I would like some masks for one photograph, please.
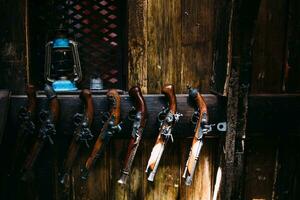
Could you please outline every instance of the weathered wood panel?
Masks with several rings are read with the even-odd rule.
[[[0,144],[2,143],[3,133],[4,135],[7,120],[7,116],[10,102],[10,92],[7,90],[1,90],[0,93]]]
[[[208,92],[210,89],[210,78],[212,69],[213,57],[214,16],[215,12],[214,8],[215,4],[215,0],[200,0],[196,1],[192,0],[182,1],[182,35],[181,72],[181,77],[182,75],[179,91],[185,93],[186,91],[186,85],[191,85],[202,89],[199,91]]]
[[[159,0],[152,1],[148,1],[147,14],[147,22],[148,26],[147,35],[147,64],[148,86],[148,93],[160,93],[161,87],[166,83],[171,83],[175,84],[176,91],[178,91],[178,83],[180,83],[180,73],[177,73],[180,66],[181,48],[181,20],[180,22],[181,14],[181,5],[180,0],[169,1]]]
[[[20,93],[24,92],[25,88],[25,79],[26,75],[25,68],[26,64],[25,51],[26,51],[25,44],[25,5],[26,1],[6,1],[2,0],[0,3],[0,11],[2,14],[0,21],[1,26],[0,39],[0,88],[10,89],[14,93]]]
[[[129,81],[128,85],[141,84],[144,92],[152,93],[159,93],[163,84],[168,83],[173,83],[177,93],[186,93],[186,85],[189,84],[195,87],[200,87],[202,92],[208,92],[210,88],[210,74],[212,69],[213,57],[214,22],[215,6],[215,1],[209,1],[205,0],[197,1],[192,0],[186,1],[177,0],[173,1],[152,0],[154,1],[137,0],[135,1],[130,1],[128,5],[130,10],[138,10],[133,14],[129,14],[129,27],[137,28],[131,33],[129,33],[128,49]]]
[[[276,137],[271,138],[269,137],[254,137],[248,139],[246,143],[246,154],[245,183],[245,195],[244,200],[263,199],[273,199],[273,192],[277,167],[276,163],[277,161],[277,147],[278,149],[277,143],[278,141]]]
[[[174,199],[178,199],[179,197],[180,176],[181,172],[180,157],[181,149],[179,148],[181,141],[177,139],[172,143],[168,143],[160,161],[158,170],[155,176],[155,180],[153,183],[149,182],[146,183],[146,189],[144,199],[149,200],[153,200],[160,199],[165,200]],[[145,161],[147,162],[150,156],[152,148],[155,143],[154,139],[153,142],[148,142],[147,146],[150,150],[148,155],[145,155]]]
[[[283,0],[262,0],[261,3],[258,16],[253,50],[253,63],[252,78],[251,93],[280,93],[282,89],[283,76],[283,72],[285,53],[286,32],[287,14],[287,1]]]
[[[274,199],[284,199],[291,200],[298,199],[300,195],[300,174],[299,170],[300,166],[299,140],[299,136],[294,136],[288,137],[283,135],[279,138],[278,159],[278,174],[276,182],[276,188],[274,188]]]
[[[284,87],[283,89],[288,92],[299,92],[300,90],[300,58],[299,54],[300,50],[300,2],[297,0],[290,0],[289,3],[288,21],[287,32],[287,48],[285,64],[285,72]]]
[[[147,0],[128,0],[128,60],[128,88],[129,88],[135,85],[140,85],[141,89],[143,93],[147,93],[147,78],[148,80],[147,73]]]
[[[203,199],[208,200],[212,199],[213,191],[212,191],[214,184],[215,171],[217,152],[218,141],[214,138],[207,138],[209,139],[204,139],[204,143],[199,158],[194,176],[193,182],[191,186],[185,186],[183,179],[181,187],[180,199],[185,199],[194,200]],[[188,157],[189,151],[192,141],[191,139],[185,139],[181,144],[181,163],[182,169],[183,171]]]
[[[230,50],[230,31],[231,5],[231,1],[216,0],[215,6],[214,29],[215,32],[213,44],[213,69],[211,78],[212,86],[213,91],[222,95],[227,95],[227,87],[228,83],[226,83],[227,79],[227,75],[228,71],[227,72],[229,58],[228,58]],[[221,33],[223,34],[216,34]]]

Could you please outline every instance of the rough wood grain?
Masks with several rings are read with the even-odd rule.
[[[225,96],[227,95],[227,87],[226,83],[228,60],[229,47],[230,39],[229,41],[230,35],[230,26],[231,6],[230,1],[215,0],[215,8],[214,27],[215,33],[213,43],[213,64],[212,68],[211,81],[212,91]],[[221,33],[223,34],[216,34]]]
[[[215,173],[214,169],[216,164],[215,159],[217,151],[216,144],[217,146],[217,139],[204,139],[204,144],[201,151],[195,174],[195,178],[191,186],[186,186],[182,180],[181,186],[180,199],[198,200],[199,199],[208,200],[212,199],[212,195],[213,191],[212,190],[214,183],[214,179]],[[188,155],[189,150],[192,140],[190,139],[186,139],[180,144],[181,152],[181,169],[183,170],[185,166]]]
[[[154,179],[154,182],[146,182],[145,200],[153,200],[160,199],[165,200],[174,199],[178,199],[179,197],[180,173],[181,175],[180,168],[180,156],[173,156],[176,155],[180,155],[180,148],[179,148],[181,141],[177,139],[172,143],[170,142],[168,143],[160,161],[159,167]],[[154,141],[153,143],[149,142],[151,150],[154,145],[155,143]],[[150,154],[148,154],[146,159],[149,159]]]
[[[252,78],[251,93],[280,93],[282,88],[283,69],[284,65],[285,51],[286,25],[287,11],[287,1],[283,0],[262,0],[261,3],[258,16],[253,51],[253,63]]]
[[[73,199],[80,200],[85,200],[89,199],[94,200],[101,198],[102,199],[110,199],[110,186],[109,188],[110,180],[110,172],[109,174],[110,168],[110,144],[105,150],[98,160],[95,166],[91,171],[87,180],[81,180],[81,174],[80,170],[84,164],[91,150],[87,150],[83,152],[83,155],[79,155],[78,163],[74,164],[72,176],[73,186]]]
[[[289,3],[288,19],[287,32],[287,41],[286,45],[287,45],[285,65],[284,83],[283,90],[287,91],[288,92],[300,92],[300,78],[299,80],[300,72],[300,58],[299,54],[300,48],[300,2],[296,0],[290,0]]]
[[[287,137],[283,135],[283,136],[279,138],[280,144],[279,142],[278,157],[278,174],[276,182],[276,187],[272,189],[274,189],[274,196],[273,194],[274,199],[287,199],[289,200],[298,199],[300,194],[299,188],[300,186],[300,175],[299,171],[300,163],[299,142],[300,137],[296,136]]]
[[[0,125],[0,145],[2,142],[2,140],[6,125],[7,119],[7,117],[9,106],[10,101],[9,103],[10,97],[9,99],[10,93],[8,90],[1,90],[0,93]]]
[[[192,0],[188,0],[186,1],[182,1],[182,32],[181,67],[181,79],[179,91],[186,94],[186,85],[188,84],[194,87],[200,88],[200,92],[208,92],[210,89],[210,78],[212,69],[213,59],[213,41],[215,33],[214,30],[215,0],[200,0],[196,1]]]
[[[148,1],[147,14],[148,18],[147,19],[148,28],[147,33],[147,63],[148,85],[148,93],[160,93],[161,88],[163,84],[170,83],[175,84],[180,83],[180,79],[181,77],[178,71],[180,67],[181,47],[181,1],[179,0],[170,1],[158,0]]]
[[[114,155],[114,177],[112,184],[113,183],[115,189],[114,190],[114,199],[118,199],[123,200],[130,199],[134,200],[143,197],[143,188],[145,184],[143,178],[145,173],[144,172],[144,166],[142,161],[144,154],[144,152],[142,142],[140,145],[134,160],[131,170],[131,174],[128,181],[128,184],[124,185],[121,185],[117,182],[120,177],[121,173],[122,163],[124,162],[124,158],[127,152],[127,151],[129,140],[119,139],[118,141],[119,145],[115,144],[114,147],[116,152],[120,152]],[[142,141],[143,143],[143,138]]]
[[[128,0],[128,31],[128,47],[128,89],[135,85],[140,85],[141,89],[143,93],[147,93],[147,53],[148,55],[147,48],[147,0]]]
[[[26,75],[25,68],[26,63],[25,56],[25,1],[0,1],[0,10],[2,14],[0,21],[2,31],[0,33],[0,72],[0,88],[9,88],[14,93],[24,93],[25,89],[25,79]]]
[[[274,173],[276,166],[276,161],[277,141],[276,137],[272,139],[273,138],[267,137],[253,137],[246,141],[246,162],[247,164],[245,178],[245,193],[244,200],[263,199],[274,199],[272,198],[274,179]]]

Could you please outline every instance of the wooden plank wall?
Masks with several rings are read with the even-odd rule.
[[[174,83],[177,93],[187,93],[186,85],[189,84],[200,89],[204,93],[208,93],[210,89],[210,83],[213,61],[213,48],[215,21],[215,17],[217,0],[174,0],[170,1],[160,0],[129,0],[128,3],[128,69],[128,88],[138,83],[145,93],[159,93],[163,84],[168,83]],[[180,168],[183,169],[187,151],[185,146],[190,143],[191,139],[186,139],[177,144],[181,148],[176,148],[168,150],[169,160],[163,160],[161,168],[154,185],[147,185],[145,189],[146,192],[144,198],[149,199],[210,199],[212,196],[212,191],[214,180],[214,174],[215,160],[217,149],[215,148],[216,140],[206,143],[202,152],[201,157],[195,177],[194,184],[190,187],[186,187],[182,182]],[[151,143],[144,146],[145,150],[151,152]],[[172,170],[178,176],[168,176]],[[176,155],[181,155],[183,158],[176,158]],[[164,167],[165,164],[170,167]]]
[[[186,93],[186,85],[189,84],[195,87],[200,87],[202,92],[209,92],[210,84],[210,76],[212,68],[213,58],[213,46],[214,32],[215,10],[216,0],[175,0],[171,1],[159,0],[148,1],[144,0],[128,0],[128,45],[129,43],[128,52],[128,88],[136,84],[140,84],[144,92],[151,93],[160,93],[161,86],[165,83],[171,83],[175,84],[177,93]]]
[[[255,36],[253,43],[253,59],[251,83],[251,94],[267,93],[272,94],[292,93],[299,92],[299,65],[299,39],[300,41],[299,22],[300,4],[298,0],[292,0],[288,1],[282,0],[261,0],[261,3],[256,25]],[[264,131],[257,133],[252,132],[248,133],[249,138],[246,142],[246,152],[245,199],[297,199],[299,192],[294,188],[299,188],[299,173],[296,169],[299,164],[299,155],[295,149],[299,146],[299,137],[295,136],[288,136],[287,131],[269,131],[267,126]],[[297,116],[288,116],[292,118]]]
[[[23,93],[25,88],[26,73],[25,71],[26,63],[27,65],[26,59],[25,22],[25,13],[26,4],[27,0],[23,1],[10,1],[0,0],[0,9],[2,16],[0,19],[0,24],[1,29],[0,34],[0,88],[13,90],[16,93]]]
[[[200,88],[203,93],[209,93],[212,68],[216,57],[213,46],[217,35],[223,32],[217,32],[216,24],[223,20],[227,20],[228,12],[227,4],[220,0],[174,0],[170,1],[162,0],[128,0],[128,88],[136,84],[140,84],[144,93],[160,93],[161,86],[167,82],[175,84],[177,93],[186,93],[186,83]],[[155,184],[145,184],[146,180],[144,170],[148,157],[142,155],[149,155],[154,141],[154,136],[145,141],[141,146],[137,156],[143,161],[134,163],[133,176],[142,178],[131,178],[129,186],[121,187],[115,183],[121,166],[119,162],[125,153],[124,149],[129,141],[125,139],[117,139],[113,141],[104,157],[105,161],[94,170],[86,188],[79,184],[74,189],[77,199],[206,199],[211,198],[214,181],[217,149],[217,139],[207,139],[200,159],[193,186],[189,188],[185,187],[180,178],[186,155],[191,138],[186,138],[181,141],[176,141],[166,152],[167,159],[162,160],[159,173]],[[299,92],[300,85],[298,76],[300,72],[299,63],[299,22],[300,4],[298,0],[261,0],[254,40],[251,94],[270,93]],[[295,188],[299,187],[299,173],[296,169],[299,164],[299,154],[297,153],[298,137],[285,138],[283,132],[281,137],[270,138],[271,133],[266,131],[259,133],[249,133],[250,137],[246,142],[246,158],[245,199],[271,199],[277,197],[284,199],[295,199],[300,192]],[[5,85],[17,92],[23,92],[25,80],[25,53],[24,22],[25,10],[24,1],[6,1],[2,0],[0,6],[5,14],[1,21],[4,27],[0,34],[1,38],[1,74],[0,85]],[[83,153],[74,169],[74,174],[79,173],[81,161],[87,156]],[[103,182],[100,186],[92,185],[99,176]],[[220,68],[226,67],[225,57]],[[258,138],[255,134],[268,136]],[[223,41],[229,33],[224,33]],[[169,176],[170,171],[177,176]],[[228,48],[225,44],[222,48]]]

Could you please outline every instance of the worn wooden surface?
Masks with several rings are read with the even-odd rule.
[[[214,32],[219,33],[223,34],[215,34],[213,45],[213,67],[211,79],[212,84],[211,87],[212,91],[221,95],[227,95],[227,75],[230,71],[227,71],[230,59],[230,40],[231,34],[230,30],[231,22],[230,24],[231,12],[231,2],[227,1],[217,0],[215,6]]]
[[[298,150],[299,148],[299,137],[297,136],[285,137],[287,136],[283,136],[279,138],[278,147],[278,157],[277,162],[278,167],[277,178],[275,183],[274,194],[273,193],[274,199],[286,199],[290,200],[299,198],[300,192],[299,188],[300,186],[300,175],[299,171],[300,163],[300,154]]]
[[[6,124],[7,120],[8,108],[9,110],[10,92],[7,90],[1,90],[0,93],[0,125],[0,145],[2,142],[2,138],[5,131]]]
[[[128,7],[131,9],[128,9],[128,31],[128,47],[128,82],[130,86],[136,85],[140,85],[142,92],[145,93],[147,92],[147,20],[146,22],[147,14],[147,1],[143,0],[128,0]],[[135,12],[130,11],[134,10]]]
[[[243,181],[245,182],[245,193],[244,200],[261,199],[273,199],[273,195],[275,179],[276,175],[277,165],[277,161],[278,137],[254,137],[247,139],[246,144],[246,159],[245,176]]]
[[[284,0],[262,0],[261,3],[258,15],[254,41],[253,54],[252,80],[251,91],[253,93],[280,93],[282,90],[283,75],[285,52],[286,34],[288,3]]]
[[[290,0],[289,3],[288,18],[287,31],[286,52],[284,76],[284,82],[283,89],[287,92],[300,92],[300,78],[299,80],[300,72],[300,58],[299,54],[300,48],[300,2],[296,0]]]
[[[10,1],[0,0],[0,11],[2,14],[0,21],[1,26],[0,39],[0,88],[5,89],[10,89],[16,93],[24,93],[25,89],[25,79],[26,75],[25,68],[26,63],[25,52],[25,1]]]
[[[145,92],[152,93],[160,93],[161,86],[166,83],[175,83],[176,93],[186,93],[186,85],[188,84],[201,88],[202,92],[209,92],[210,74],[212,68],[213,56],[214,20],[215,5],[213,1],[202,0],[200,1],[182,1],[178,0],[172,1],[153,0],[155,1],[135,0],[128,3],[128,11],[135,10],[137,12],[129,14],[128,26],[136,29],[129,33],[128,44],[129,55],[128,64],[128,86],[130,87],[136,84],[140,84]]]

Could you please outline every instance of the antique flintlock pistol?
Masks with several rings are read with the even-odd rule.
[[[87,160],[83,169],[81,169],[82,174],[81,177],[83,179],[87,179],[89,172],[91,169],[95,164],[97,160],[102,153],[105,148],[105,147],[109,142],[112,136],[116,133],[121,131],[121,128],[119,124],[120,122],[120,97],[118,93],[115,89],[112,89],[108,91],[107,96],[109,106],[109,110],[107,118],[108,118],[104,124],[98,137],[95,143],[92,151]]]
[[[165,109],[161,112],[161,115],[165,115],[164,119],[160,120],[161,122],[157,139],[155,144],[152,150],[151,155],[148,161],[146,172],[149,173],[148,180],[149,181],[153,181],[158,168],[159,163],[162,155],[164,151],[165,147],[169,140],[173,141],[172,130],[174,126],[179,119],[180,116],[182,116],[181,114],[177,113],[177,105],[175,93],[174,89],[174,85],[168,84],[163,86],[162,91],[162,92],[168,100],[169,104],[169,107]],[[159,118],[161,118],[160,115]]]
[[[129,143],[127,152],[121,173],[122,173],[120,178],[117,182],[121,184],[126,184],[126,183],[128,179],[133,161],[141,140],[142,134],[144,129],[146,125],[147,117],[147,110],[146,103],[142,94],[140,87],[136,86],[133,86],[129,91],[129,96],[131,97],[134,102],[134,109],[135,115],[133,119],[133,125],[131,134],[131,138]]]
[[[90,129],[91,125],[93,121],[94,112],[94,108],[91,91],[87,89],[84,89],[80,94],[80,98],[84,104],[84,110],[83,114],[76,113],[73,118],[75,127],[72,140],[70,145],[68,149],[67,155],[63,165],[63,169],[61,173],[62,177],[61,176],[60,182],[66,186],[67,188],[69,181],[69,175],[75,160],[79,152],[80,147],[81,147],[84,143],[88,149],[89,147],[88,141],[92,140],[93,139],[93,135]]]
[[[46,142],[49,141],[50,145],[54,143],[52,137],[52,136],[56,134],[56,130],[55,127],[59,117],[59,111],[60,107],[59,102],[55,93],[52,87],[46,84],[44,89],[49,102],[49,104],[50,112],[43,110],[40,112],[39,116],[40,126],[38,130],[38,134],[36,140],[35,140],[33,145],[30,150],[30,152],[27,156],[24,164],[22,168],[23,175],[22,179],[26,181],[27,173],[32,170],[36,160],[38,157]]]
[[[196,167],[203,144],[203,139],[204,135],[208,133],[210,131],[210,127],[208,124],[208,115],[207,106],[205,101],[201,94],[195,89],[193,89],[189,87],[189,99],[195,102],[197,106],[198,110],[194,115],[194,118],[196,118],[196,126],[194,130],[194,137],[193,139],[191,148],[188,159],[186,163],[185,169],[182,177],[185,178],[185,184],[187,185],[191,185],[192,181],[195,171]]]
[[[30,141],[33,139],[36,129],[35,123],[34,123],[36,115],[36,103],[37,105],[36,91],[35,87],[32,85],[28,85],[26,91],[28,99],[26,107],[21,107],[21,108],[18,114],[18,120],[20,124],[16,139],[16,145],[13,158],[11,170],[14,174],[17,167],[23,160],[25,155],[24,155],[28,149]]]

